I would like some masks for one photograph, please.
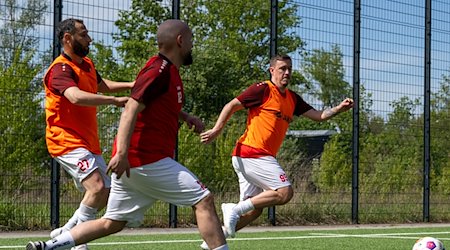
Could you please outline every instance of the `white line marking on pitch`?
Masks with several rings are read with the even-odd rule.
[[[325,233],[311,233],[309,234],[320,235],[340,235],[359,236],[365,236],[363,235],[372,236],[382,236],[401,235],[412,235],[431,234],[450,234],[450,232],[446,231],[448,232],[420,232],[402,233],[392,233],[374,234],[357,234],[359,235],[351,234],[343,234]]]
[[[373,234],[346,234],[324,233],[311,233],[311,235],[325,236],[336,235],[334,236],[345,237],[368,238],[385,238],[406,239],[417,239],[424,236],[425,235],[433,235],[446,234],[450,234],[450,232],[417,232],[415,233],[395,233]],[[450,240],[450,238],[438,238],[441,240]],[[410,235],[412,236],[407,236]]]
[[[244,238],[237,238],[227,239],[227,241],[246,241],[269,240],[289,240],[302,239],[325,238],[346,238],[350,237],[369,238],[386,238],[409,239],[417,239],[425,235],[450,234],[450,232],[418,232],[414,233],[396,233],[374,234],[345,234],[323,233],[311,233],[305,236],[296,236],[276,237],[272,237]],[[134,241],[112,242],[102,242],[104,243],[97,242],[89,243],[89,245],[102,246],[112,245],[147,244],[159,244],[182,243],[189,243],[196,242],[200,243],[201,242],[200,238],[195,240],[166,240],[144,241]],[[0,246],[0,249],[23,249],[25,246]],[[450,238],[438,238],[441,240],[450,240]]]

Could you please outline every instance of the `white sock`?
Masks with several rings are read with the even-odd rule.
[[[241,201],[232,209],[239,215],[241,215],[246,213],[255,209],[250,199],[245,199],[247,200]]]
[[[213,249],[214,250],[229,250],[228,246],[229,245],[226,244],[222,245],[218,247]]]
[[[49,240],[50,241],[45,242],[46,246],[45,249],[50,249],[55,250],[71,248],[71,247],[75,246],[75,243],[69,231],[67,231],[58,236],[53,239]]]
[[[63,227],[64,228],[68,230],[69,230],[75,226],[77,225],[78,219],[78,208],[74,213],[73,215]]]
[[[86,221],[95,219],[97,214],[98,210],[97,208],[93,208],[80,203],[80,207],[78,209],[78,219],[77,224],[79,224]]]
[[[229,235],[225,227],[223,226],[221,227],[224,235],[225,239],[229,237]],[[202,245],[206,244],[206,241],[203,241]]]

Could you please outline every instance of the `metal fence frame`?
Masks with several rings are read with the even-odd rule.
[[[351,183],[344,188],[351,187],[351,202],[350,198],[350,192],[345,191],[349,202],[344,205],[351,205],[350,218],[351,223],[358,224],[361,220],[360,215],[364,216],[364,185],[360,185],[360,181],[364,184],[364,175],[361,179],[360,167],[361,161],[360,149],[361,145],[360,138],[365,136],[360,134],[361,129],[360,116],[362,102],[361,93],[363,86],[361,82],[361,72],[364,72],[364,58],[361,58],[361,54],[364,50],[361,45],[362,35],[361,23],[365,21],[362,12],[370,1],[354,0],[345,0],[346,4],[353,4],[353,9],[352,60],[351,64],[352,76],[352,92],[355,105],[352,111],[352,133],[351,179]],[[423,27],[421,23],[420,25],[424,32],[420,37],[416,34],[415,38],[421,40],[423,47],[423,64],[419,66],[423,73],[423,91],[418,94],[423,100],[422,110],[423,114],[423,123],[419,128],[424,130],[421,136],[414,136],[423,141],[423,153],[420,158],[423,164],[423,171],[420,176],[423,182],[419,184],[422,192],[422,204],[417,203],[416,212],[421,205],[422,222],[432,222],[430,207],[431,188],[433,183],[431,177],[432,169],[431,133],[433,129],[431,121],[432,70],[432,31],[432,0],[425,0],[423,10]],[[51,170],[50,193],[50,224],[53,229],[60,226],[61,209],[60,209],[61,189],[60,183],[62,179],[60,165],[52,159],[50,165]],[[269,46],[266,51],[270,57],[278,53],[278,24],[279,0],[267,0],[270,4],[270,23]],[[53,30],[52,55],[54,59],[61,54],[61,48],[55,30],[62,20],[64,0],[53,0]],[[182,223],[181,216],[183,210],[179,209],[175,205],[169,204],[168,209],[168,226],[174,228],[178,227]],[[168,0],[164,2],[172,5],[172,18],[180,19],[180,7],[184,1],[181,0]],[[268,224],[277,225],[276,207],[269,207],[267,215]],[[415,193],[416,201],[419,196],[418,191],[420,187],[416,186]],[[175,158],[178,159],[178,149],[175,153]],[[350,20],[346,27],[350,27]],[[351,16],[347,11],[347,17]],[[346,41],[346,45],[351,44]],[[67,0],[66,4],[71,2]]]
[[[358,224],[359,204],[359,139],[359,107],[360,101],[359,97],[360,81],[359,73],[360,58],[361,0],[354,0],[353,59],[353,97],[355,102],[355,106],[353,110],[353,150],[352,155],[353,159],[352,164],[352,209],[351,213],[352,223]],[[424,125],[424,145],[423,204],[423,221],[428,223],[430,214],[429,207],[430,185],[429,175],[430,175],[430,80],[431,50],[431,0],[426,0],[426,17],[424,21],[425,32],[424,37],[425,48],[424,55],[424,69],[425,73],[424,82],[424,91],[425,103],[424,110],[425,114]],[[59,174],[60,170],[58,164],[52,161],[51,202],[51,224],[53,228],[59,227],[59,188],[57,184],[59,181]],[[277,54],[277,24],[278,0],[270,0],[271,25],[270,26],[270,45],[269,53],[272,57]],[[54,28],[58,25],[62,18],[62,14],[63,0],[54,0],[55,11],[54,14]],[[177,207],[170,203],[169,212],[169,227],[177,227]],[[180,0],[172,0],[172,17],[179,20],[180,6]],[[53,44],[53,56],[56,57],[60,54],[61,47],[55,33]],[[272,225],[276,225],[276,219],[275,206],[268,209],[268,219]]]

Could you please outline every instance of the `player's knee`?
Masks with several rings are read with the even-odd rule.
[[[96,185],[91,185],[89,189],[86,190],[88,191],[94,195],[99,197],[103,197],[103,196],[107,195],[107,190],[104,186],[103,183],[99,183]]]
[[[213,194],[210,193],[199,202],[195,205],[193,206],[197,209],[210,209],[214,208],[214,198]]]
[[[103,225],[105,230],[110,234],[113,234],[121,231],[125,226],[127,222],[125,221],[118,221],[107,219],[103,219],[104,221]]]
[[[103,188],[105,187],[98,185],[100,186],[91,186],[91,188],[87,189],[86,188],[85,199],[90,200],[90,202],[92,206],[98,208],[99,210],[103,209],[106,205],[108,200],[109,192],[109,188]]]
[[[287,203],[292,199],[293,195],[293,190],[291,186],[287,186],[289,187],[282,188],[278,190],[277,190],[279,201],[278,200],[279,205],[283,205]]]
[[[95,171],[87,177],[82,181],[82,185],[83,185],[87,192],[98,195],[104,195],[107,189],[105,187],[103,179],[100,174],[96,171]]]

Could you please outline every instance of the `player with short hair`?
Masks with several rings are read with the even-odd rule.
[[[83,223],[47,242],[30,242],[27,246],[27,250],[55,250],[64,249],[121,231],[126,226],[137,226],[142,222],[145,211],[158,200],[181,206],[191,206],[194,210],[196,217],[198,229],[202,237],[212,249],[221,250],[227,250],[228,246],[222,231],[220,221],[215,210],[213,196],[191,171],[173,159],[175,150],[177,133],[179,128],[178,120],[183,120],[199,134],[205,127],[200,119],[185,112],[181,111],[184,100],[183,86],[179,73],[180,65],[188,65],[192,63],[192,32],[186,23],[179,20],[167,20],[158,27],[157,36],[159,54],[150,58],[138,75],[129,100],[126,105],[121,117],[118,131],[114,145],[113,156],[107,168],[112,171],[112,186],[105,215],[99,219]]]
[[[232,154],[232,163],[239,180],[240,192],[240,200],[239,204],[229,203],[222,204],[225,237],[234,237],[235,231],[244,227],[259,217],[265,207],[287,204],[293,196],[293,190],[287,176],[275,157],[284,139],[289,125],[293,120],[294,116],[302,115],[314,121],[325,121],[339,113],[349,110],[353,105],[353,99],[347,98],[338,106],[321,111],[317,111],[307,103],[296,93],[288,89],[288,85],[291,78],[292,68],[292,59],[286,55],[277,55],[271,58],[269,70],[272,79],[251,85],[242,93],[224,106],[214,127],[201,134],[201,142],[210,144],[221,132],[229,118],[237,111],[245,108],[248,110],[247,125],[245,132],[239,139]],[[205,243],[200,246],[204,249],[209,249]]]
[[[100,92],[104,93],[117,92],[132,88],[135,82],[116,82],[103,79],[97,71],[93,63],[87,56],[89,52],[89,46],[92,40],[82,20],[70,18],[61,22],[57,29],[57,34],[64,51],[51,64],[44,77],[46,124],[46,140],[48,151],[53,158],[71,175],[78,189],[84,192],[84,196],[77,210],[65,225],[52,231],[50,237],[55,237],[64,231],[68,231],[77,224],[87,220],[95,219],[97,212],[106,206],[110,185],[110,178],[106,173],[107,166],[101,154],[97,123],[97,106],[111,104],[120,107],[124,106],[129,97],[119,97],[96,94]],[[81,246],[76,249],[86,249],[86,246]]]

